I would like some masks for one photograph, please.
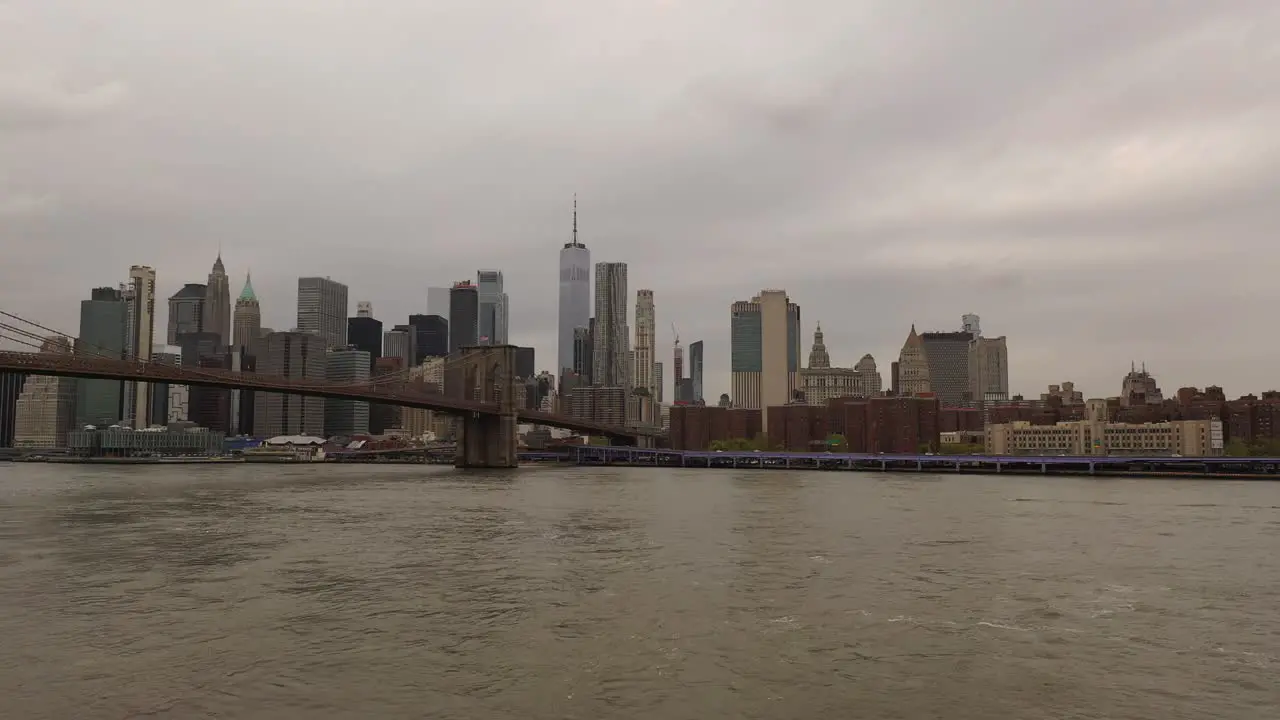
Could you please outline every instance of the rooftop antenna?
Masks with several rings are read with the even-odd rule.
[[[574,193],[573,200],[573,215],[572,244],[577,247],[578,243],[577,208],[577,200],[576,193]]]

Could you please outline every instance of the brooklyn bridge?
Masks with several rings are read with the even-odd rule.
[[[384,404],[425,409],[458,417],[455,465],[462,468],[500,468],[517,466],[518,423],[532,423],[607,438],[612,445],[634,446],[661,433],[657,428],[606,425],[560,414],[517,408],[515,345],[464,347],[445,358],[443,393],[430,392],[402,377],[376,378],[364,383],[336,383],[206,368],[196,368],[110,357],[94,348],[81,346],[73,337],[0,310],[0,339],[28,347],[33,351],[0,351],[0,372],[50,376],[176,384],[227,389],[237,389]],[[75,349],[72,353],[41,351],[41,343],[51,335],[66,337]]]

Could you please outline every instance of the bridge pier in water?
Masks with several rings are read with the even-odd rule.
[[[445,393],[451,397],[499,404],[499,413],[468,412],[456,417],[456,450],[454,466],[458,468],[515,468],[518,464],[517,408],[514,377],[515,365],[515,346],[508,345],[462,347],[447,359],[445,371]]]

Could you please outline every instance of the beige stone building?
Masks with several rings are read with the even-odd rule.
[[[14,421],[14,448],[62,448],[67,446],[67,433],[72,430],[75,422],[76,380],[72,378],[36,375],[28,377],[16,401]],[[71,354],[71,344],[67,337],[55,336],[42,341],[41,352]]]
[[[431,433],[440,438],[452,435],[454,418],[450,415],[438,413],[423,408],[402,408],[402,423],[404,431],[410,438],[419,439]],[[421,383],[442,393],[444,389],[444,379],[445,357],[428,357],[420,364],[408,370],[408,381]]]
[[[843,397],[875,397],[881,393],[881,379],[871,355],[865,355],[854,368],[831,367],[829,355],[825,345],[820,323],[814,333],[814,341],[809,357],[808,367],[800,371],[800,383],[807,405],[825,406],[831,399]]]
[[[923,342],[913,323],[909,335],[900,352],[898,367],[898,380],[897,391],[900,396],[914,396],[931,392],[930,370]]]
[[[1086,420],[1060,423],[1050,426],[1039,426],[1024,422],[987,425],[985,433],[985,452],[994,455],[1088,455],[1181,456],[1187,457],[1222,456],[1224,447],[1222,425],[1220,420],[1188,420],[1142,424],[1114,423]]]
[[[1007,341],[1003,335],[995,338],[976,337],[970,342],[968,351],[969,391],[970,402],[981,407],[1003,402],[1009,400],[1009,371]]]

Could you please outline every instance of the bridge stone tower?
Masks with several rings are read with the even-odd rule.
[[[516,347],[511,345],[461,347],[445,361],[445,393],[448,397],[496,404],[497,414],[469,412],[456,418],[457,428],[455,468],[515,468],[518,463],[517,412],[514,374]]]

